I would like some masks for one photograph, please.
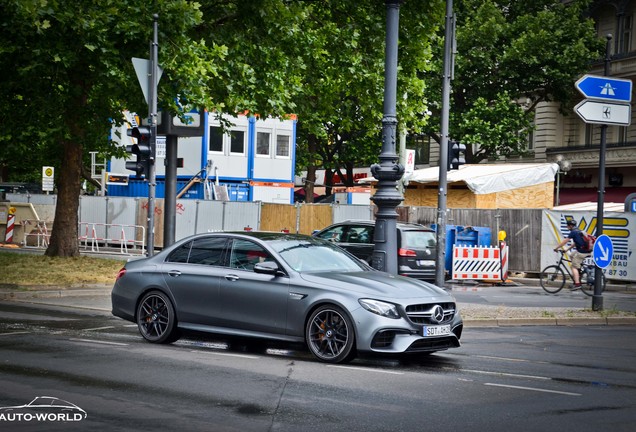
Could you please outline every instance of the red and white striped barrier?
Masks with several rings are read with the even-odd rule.
[[[500,247],[453,246],[452,280],[473,280],[504,281],[507,279],[508,269],[508,247],[505,242],[500,242]]]
[[[6,243],[12,243],[13,241],[13,236],[15,221],[15,215],[11,213],[10,212],[7,218],[7,222],[5,238]]]

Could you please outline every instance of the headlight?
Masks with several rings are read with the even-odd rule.
[[[371,312],[384,317],[396,319],[400,319],[396,306],[393,304],[377,300],[367,299],[359,299],[359,302],[364,309]]]

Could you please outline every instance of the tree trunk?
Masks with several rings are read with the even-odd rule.
[[[69,140],[64,140],[62,144],[63,156],[61,160],[60,174],[57,186],[58,193],[53,230],[51,236],[49,245],[44,255],[49,256],[72,257],[79,256],[78,229],[78,221],[79,197],[81,186],[82,157],[83,151],[82,146],[74,143]]]
[[[311,134],[308,137],[308,143],[309,161],[307,169],[307,174],[306,181],[304,186],[305,194],[305,203],[314,203],[314,190],[316,178],[316,170],[315,161],[313,155],[317,154],[316,153],[317,147],[317,139],[315,135]]]

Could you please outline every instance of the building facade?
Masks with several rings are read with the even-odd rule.
[[[564,161],[568,171],[563,170],[559,175],[559,204],[598,200],[598,189],[601,136],[602,125],[585,123],[574,111],[564,114],[560,114],[558,104],[545,102],[538,105],[535,116],[535,131],[529,144],[533,160],[549,162]],[[636,77],[636,33],[634,29],[634,14],[636,10],[636,0],[606,0],[594,2],[590,9],[590,16],[594,19],[598,36],[604,38],[611,34],[609,46],[611,77],[632,80]],[[630,193],[636,192],[636,128],[635,115],[632,108],[632,123],[628,126],[607,126],[606,133],[605,174],[605,202],[622,203]],[[604,75],[605,61],[597,61],[587,73],[600,76]],[[583,99],[582,94],[576,102]]]
[[[218,117],[206,111],[203,115],[204,132],[202,137],[179,137],[178,142],[177,196],[186,199],[211,199],[237,201],[256,201],[293,204],[294,180],[295,176],[296,122],[295,118],[284,120],[243,115]],[[107,164],[108,178],[124,179],[124,182],[107,182],[108,196],[144,197],[148,196],[148,183],[145,179],[137,177],[125,168],[126,159],[112,158]],[[165,189],[165,137],[158,137],[156,156],[156,198],[163,198]],[[138,117],[126,112],[126,123],[111,134],[111,138],[123,146],[133,144],[126,130],[137,125]],[[222,128],[221,121],[226,127]]]

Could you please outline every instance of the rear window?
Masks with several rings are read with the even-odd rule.
[[[425,231],[402,231],[402,236],[401,236],[403,248],[421,248],[419,249],[428,248],[434,248],[436,244],[435,232]]]

